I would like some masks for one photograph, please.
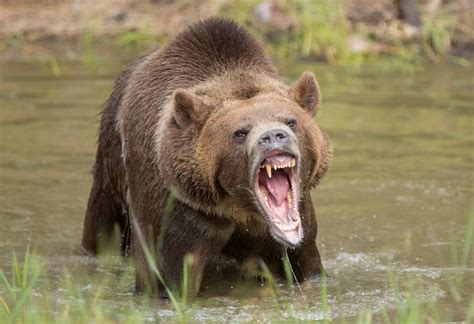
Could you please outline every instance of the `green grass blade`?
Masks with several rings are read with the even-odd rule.
[[[187,301],[189,283],[189,257],[187,254],[184,259],[183,265],[183,269],[182,288],[182,304],[185,308]]]
[[[3,271],[0,271],[0,279],[1,283],[5,286],[9,294],[13,297],[15,292],[14,289],[10,284]]]
[[[133,223],[134,229],[135,229],[141,246],[145,254],[146,259],[148,264],[151,269],[163,286],[172,304],[178,315],[179,322],[183,323],[187,322],[183,311],[180,306],[180,304],[177,299],[169,288],[166,284],[161,274],[156,266],[156,262],[149,249],[146,243],[139,225],[133,214],[130,218]]]
[[[18,259],[15,252],[13,252],[13,258],[12,269],[13,275],[15,279],[15,283],[14,283],[17,287],[21,287],[21,281],[22,283],[21,276],[21,269],[19,265]]]
[[[292,267],[289,258],[288,253],[286,247],[283,252],[283,263],[285,275],[285,277],[288,283],[292,285],[293,283],[294,285],[294,279]]]
[[[9,307],[5,301],[1,296],[0,299],[0,303],[2,306],[2,307],[9,318],[10,316],[11,318],[11,311]]]
[[[15,305],[12,314],[12,322],[16,322],[15,321],[22,311],[23,310],[26,303],[31,296],[31,293],[41,273],[41,272],[38,268],[37,270],[34,274],[31,279],[28,283],[27,286],[22,289],[20,296],[15,302]]]
[[[330,322],[328,318],[329,316],[329,306],[328,302],[327,285],[327,277],[325,272],[323,272],[321,276],[322,287],[321,288],[321,301],[322,305],[321,305],[323,313],[324,318],[323,321],[324,323],[328,323]]]
[[[466,266],[468,265],[469,255],[471,254],[474,225],[474,211],[472,211],[469,218],[468,225],[466,230],[466,234],[465,236],[461,262],[462,266]]]
[[[28,276],[28,272],[30,268],[30,246],[28,245],[25,255],[25,256],[23,264],[21,283],[21,289],[27,287]]]

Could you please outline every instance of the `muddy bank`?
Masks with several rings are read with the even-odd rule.
[[[356,56],[376,57],[382,55],[413,56],[420,55],[435,62],[448,55],[457,55],[470,58],[474,57],[474,24],[472,0],[388,0],[304,1],[300,0],[286,1],[272,1],[254,0],[250,1],[184,0],[105,0],[101,1],[87,0],[0,0],[0,55],[3,60],[16,57],[19,51],[28,56],[23,47],[50,41],[74,41],[92,38],[97,42],[122,39],[122,44],[127,45],[127,41],[137,43],[152,43],[165,40],[196,20],[216,15],[231,17],[248,26],[268,42],[280,47],[287,46],[283,56],[300,56],[332,62],[352,60]]]
[[[128,31],[141,31],[157,35],[172,35],[183,26],[188,24],[194,20],[211,15],[216,12],[217,7],[210,1],[189,1],[185,2],[173,1],[154,1],[112,0],[99,1],[91,0],[42,0],[38,1],[20,0],[3,0],[0,9],[0,38],[19,37],[29,41],[60,39],[77,39],[89,33],[99,37],[107,38]]]

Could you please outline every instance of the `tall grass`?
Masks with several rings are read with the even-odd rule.
[[[347,41],[349,34],[349,26],[344,14],[342,0],[327,1],[293,0],[277,2],[286,13],[287,17],[295,26],[286,30],[275,31],[270,27],[258,21],[253,15],[255,8],[261,1],[223,1],[218,14],[235,20],[245,25],[256,33],[265,38],[270,52],[281,61],[291,61],[301,58],[309,58],[322,60],[333,64],[338,63],[350,63],[359,59],[359,55],[348,52]]]
[[[408,41],[401,36],[402,32],[394,32],[397,28],[401,29],[402,21],[390,21],[393,26],[391,32],[388,28],[383,36],[377,31],[378,27],[368,25],[362,21],[358,22],[356,26],[352,26],[347,17],[345,0],[302,0],[268,1],[279,7],[286,19],[292,22],[289,28],[281,30],[271,24],[264,23],[255,17],[255,7],[263,2],[256,0],[237,1],[219,0],[218,15],[229,17],[245,25],[264,39],[271,53],[281,62],[289,62],[299,59],[319,60],[332,64],[357,65],[361,63],[376,62],[382,64],[393,64],[393,60],[401,61],[397,64],[404,70],[404,65],[412,65],[416,66],[428,62],[440,62],[446,59],[459,64],[468,65],[470,61],[457,57],[449,57],[450,48],[457,24],[461,18],[454,4],[442,5],[435,18],[429,18],[422,14],[423,25],[420,31],[421,35]],[[377,45],[360,52],[350,49],[349,39],[352,35],[368,44]]]
[[[104,280],[100,278],[78,278],[66,267],[58,280],[53,280],[48,273],[45,260],[33,254],[28,247],[21,261],[14,252],[11,261],[12,266],[10,274],[0,270],[0,323],[44,323],[59,322],[70,323],[111,322],[140,323],[150,319],[150,314],[156,314],[156,307],[172,308],[174,315],[165,319],[183,323],[196,321],[192,314],[200,310],[200,301],[186,299],[190,275],[187,261],[184,265],[182,293],[181,297],[168,289],[156,265],[156,261],[147,246],[143,244],[150,267],[167,291],[171,303],[156,302],[156,297],[144,295],[124,297],[126,308],[111,308],[107,290],[116,289],[115,277]],[[465,276],[466,270],[472,266],[474,219],[474,211],[469,217],[465,235],[462,241],[452,241],[452,268],[460,270],[444,273],[442,280],[447,281],[447,295],[440,299],[435,287],[432,288],[433,298],[419,300],[421,291],[426,292],[425,284],[415,277],[408,277],[392,269],[388,269],[389,293],[396,298],[396,303],[393,307],[374,314],[369,310],[361,310],[359,315],[353,319],[334,318],[338,313],[333,311],[337,304],[337,298],[332,299],[333,293],[325,273],[317,283],[311,283],[313,288],[319,291],[322,322],[393,323],[437,323],[454,320],[463,320],[467,323],[474,321],[474,296],[466,293],[466,287],[469,283]],[[295,280],[288,258],[284,256],[283,260],[288,282],[297,285],[293,293],[296,299],[280,298],[286,295],[291,286],[279,284],[277,279],[273,277],[264,263],[259,263],[260,269],[257,274],[265,278],[266,285],[275,308],[268,314],[262,314],[268,320],[277,322],[283,319],[281,314],[286,314],[285,320],[301,318],[301,309],[311,311],[310,306],[312,300],[308,299]],[[450,298],[449,305],[466,308],[466,315],[460,319],[458,313],[454,318],[448,306],[442,304],[443,298]],[[94,288],[91,294],[80,289],[77,280],[100,281]],[[64,296],[59,304],[57,290]],[[294,306],[298,306],[298,313]]]
[[[0,313],[1,322],[12,322],[21,321],[24,308],[28,301],[31,297],[32,291],[38,280],[42,270],[43,265],[38,259],[32,259],[28,246],[22,265],[20,263],[15,253],[13,253],[12,266],[12,277],[10,281],[2,270],[0,273],[0,282],[4,291],[4,297],[0,295],[0,302],[2,309]]]

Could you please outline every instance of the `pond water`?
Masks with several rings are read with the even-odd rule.
[[[317,118],[332,139],[335,149],[333,168],[313,194],[319,225],[318,243],[329,278],[288,289],[282,282],[277,292],[253,283],[241,282],[231,275],[207,280],[204,292],[186,312],[190,319],[222,321],[355,319],[362,311],[380,319],[397,315],[397,307],[414,300],[439,310],[441,320],[465,320],[474,292],[474,254],[465,241],[468,227],[473,226],[474,168],[474,68],[438,65],[415,73],[390,73],[371,68],[350,71],[323,65],[299,65],[284,69],[283,74],[292,80],[304,69],[314,70],[318,78],[325,99]],[[125,63],[119,59],[111,59],[89,66],[78,63],[61,63],[60,76],[53,76],[47,64],[27,62],[0,64],[0,269],[11,276],[12,250],[22,256],[28,245],[45,263],[44,273],[34,291],[36,312],[62,313],[66,307],[79,307],[80,301],[100,306],[103,312],[113,317],[130,310],[143,309],[144,320],[169,319],[176,315],[170,303],[133,295],[133,266],[126,260],[112,256],[98,260],[81,255],[78,248],[81,236],[83,217],[91,183],[90,171],[94,157],[100,107],[109,94],[112,82]]]

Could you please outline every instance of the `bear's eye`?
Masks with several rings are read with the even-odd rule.
[[[242,129],[240,129],[234,132],[234,137],[239,140],[244,140],[248,133],[248,130]]]
[[[286,123],[289,128],[293,130],[296,129],[297,125],[297,124],[296,120],[292,119],[288,120],[290,121],[286,121],[288,122]]]

